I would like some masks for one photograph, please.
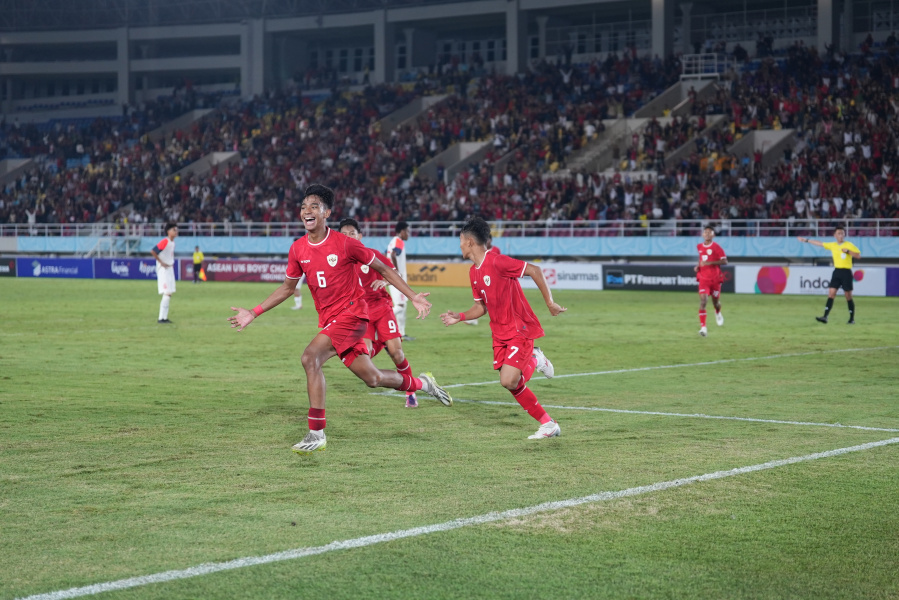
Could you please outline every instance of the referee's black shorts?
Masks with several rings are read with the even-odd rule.
[[[853,277],[852,270],[847,268],[834,268],[829,286],[831,288],[838,289],[842,287],[844,291],[853,291]]]

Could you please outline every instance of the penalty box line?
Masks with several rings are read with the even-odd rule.
[[[608,501],[672,489],[691,484],[720,479],[826,458],[857,452],[899,443],[899,437],[874,442],[732,469],[672,480],[616,491],[607,491],[578,498],[549,502],[527,507],[457,519],[441,523],[334,542],[320,546],[299,548],[261,556],[246,557],[219,563],[208,563],[180,570],[174,570],[30,596],[19,600],[61,600],[190,578],[241,568],[290,560],[332,552],[360,548],[397,540],[410,538],[477,525],[524,517],[540,513],[556,511],[581,505]]]

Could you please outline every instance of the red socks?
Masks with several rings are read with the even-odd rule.
[[[421,379],[411,376],[411,367],[407,359],[404,358],[403,362],[396,366],[396,370],[403,378],[403,382],[397,390],[408,392],[414,392],[422,389]]]
[[[702,327],[706,327],[706,320],[707,314],[706,310],[700,310],[699,313],[699,318],[701,326]]]
[[[382,350],[386,347],[386,343],[375,339],[372,343],[371,358],[373,358]]]
[[[532,357],[530,361],[525,365],[522,371],[522,376],[525,383],[530,380],[535,370],[537,365],[537,361],[536,357]]]
[[[404,358],[403,362],[395,366],[398,373],[402,375],[411,375],[411,368],[407,359]]]
[[[326,426],[325,409],[309,408],[308,419],[309,429],[315,431],[323,430]]]
[[[400,373],[403,379],[403,381],[400,386],[395,389],[407,392],[414,392],[422,389],[422,383],[420,379],[405,373]]]
[[[511,392],[521,406],[531,416],[542,424],[552,421],[550,417],[539,403],[534,393],[526,387],[526,383],[523,376],[517,388]]]

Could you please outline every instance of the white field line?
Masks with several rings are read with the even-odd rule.
[[[880,441],[742,467],[616,491],[608,491],[578,498],[544,503],[528,507],[456,519],[442,523],[334,542],[321,546],[294,549],[262,556],[246,557],[219,563],[208,563],[181,570],[176,570],[29,596],[20,600],[61,600],[189,578],[246,567],[295,559],[337,551],[365,547],[396,540],[415,537],[477,525],[524,517],[537,513],[555,511],[584,504],[602,502],[681,487],[689,484],[725,478],[825,458],[846,454],[899,443],[899,437]]]
[[[838,349],[772,355],[757,357],[738,358],[692,363],[653,366],[592,372],[555,375],[553,379],[558,379],[574,377],[595,376],[642,372],[646,371],[716,365],[743,362],[769,360],[782,358],[797,357],[838,353],[886,350],[899,348],[899,346],[883,346],[877,347]],[[498,378],[491,381],[453,384],[441,387],[450,388],[490,385],[498,384]],[[542,381],[539,379],[531,381]]]
[[[896,433],[899,429],[893,428],[885,428],[835,423],[805,422],[728,416],[709,415],[698,413],[694,414],[674,413],[654,411],[645,411],[591,407],[582,407],[541,404],[544,408],[556,410],[577,410],[627,414],[694,418],[738,421],[803,426],[813,426],[839,428],[846,428],[873,431]],[[521,408],[517,402],[485,401],[453,398],[454,402],[491,405],[507,406]]]

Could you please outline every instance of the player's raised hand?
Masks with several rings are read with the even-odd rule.
[[[431,309],[432,305],[426,298],[431,293],[423,292],[415,295],[411,300],[412,303],[418,312],[418,316],[415,318],[423,319],[428,315]]]
[[[452,311],[448,311],[440,315],[440,317],[446,327],[452,325],[459,323],[462,319],[460,314]]]
[[[231,328],[238,328],[238,332],[243,330],[247,326],[254,320],[256,315],[252,311],[239,307],[233,307],[232,305],[231,310],[236,311],[238,313],[227,318],[231,324]]]
[[[550,312],[552,316],[557,316],[563,312],[567,311],[567,308],[563,307],[554,301],[552,304],[547,305]]]
[[[385,279],[378,279],[373,281],[370,286],[373,291],[376,291],[387,287],[388,283]]]

